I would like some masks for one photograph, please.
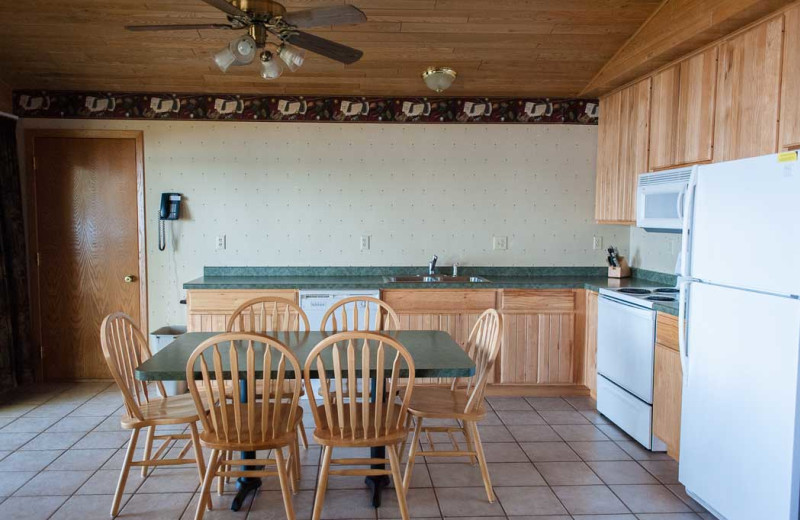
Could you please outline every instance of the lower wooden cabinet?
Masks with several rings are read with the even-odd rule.
[[[583,372],[582,383],[589,389],[591,397],[596,399],[597,393],[597,349],[598,315],[598,293],[591,291],[584,291],[583,299],[584,303],[582,328],[584,341]],[[580,330],[581,323],[579,321],[577,330]]]
[[[298,299],[298,290],[235,289],[223,289],[217,290],[205,289],[187,290],[187,332],[221,332],[225,331],[227,320],[236,308],[249,299],[265,296],[285,298],[297,303]]]
[[[677,342],[677,318],[673,316],[659,313],[657,325],[654,367],[653,424],[654,434],[667,444],[668,454],[677,460],[679,458],[681,414],[682,384],[682,371]]]
[[[577,290],[506,290],[502,292],[500,310],[504,320],[503,342],[499,362],[499,382],[505,384],[576,384],[575,343],[575,299]]]

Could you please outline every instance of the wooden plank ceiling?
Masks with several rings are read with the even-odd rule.
[[[124,24],[225,23],[225,15],[199,0],[72,0],[65,2],[29,0],[22,2],[3,2],[0,6],[0,76],[14,88],[121,91],[147,91],[421,96],[431,94],[418,75],[429,65],[445,65],[456,69],[460,77],[446,94],[457,96],[574,96],[584,89],[592,78],[658,6],[659,0],[352,0],[368,17],[368,23],[355,26],[317,28],[312,33],[364,50],[364,57],[357,63],[346,66],[312,54],[300,70],[268,83],[259,77],[257,64],[231,68],[225,75],[215,67],[211,56],[240,32],[214,30],[136,33],[123,30]],[[287,11],[345,2],[338,0],[286,0]]]

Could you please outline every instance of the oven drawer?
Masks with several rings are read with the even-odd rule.
[[[652,449],[652,407],[617,386],[602,376],[597,377],[597,410],[618,426],[647,449]]]
[[[598,373],[648,403],[652,403],[656,311],[636,306],[617,300],[601,296],[598,303],[598,342],[597,367]]]

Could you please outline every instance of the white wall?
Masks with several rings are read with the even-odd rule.
[[[674,273],[677,259],[680,253],[681,239],[680,234],[648,232],[634,226],[630,230],[629,244],[631,259],[631,265],[638,268],[666,273]]]
[[[557,125],[427,125],[112,121],[24,120],[25,128],[81,128],[142,129],[144,134],[150,325],[185,323],[184,307],[178,304],[182,283],[201,275],[204,265],[423,265],[437,252],[441,264],[509,266],[571,266],[604,265],[604,254],[592,250],[592,235],[603,235],[604,245],[615,245],[626,253],[630,234],[626,227],[594,225],[594,188],[597,127]],[[184,219],[167,225],[172,238],[165,253],[157,250],[157,214],[160,192],[173,191],[184,193]],[[492,251],[492,235],[508,236],[509,250]],[[215,252],[215,236],[227,235],[227,250]],[[371,250],[359,252],[359,236],[371,235]]]

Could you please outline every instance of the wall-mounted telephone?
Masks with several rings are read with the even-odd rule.
[[[161,198],[159,216],[159,227],[158,246],[160,251],[165,250],[166,246],[165,227],[164,220],[178,220],[180,217],[180,212],[181,194],[177,193],[162,193]]]

